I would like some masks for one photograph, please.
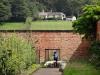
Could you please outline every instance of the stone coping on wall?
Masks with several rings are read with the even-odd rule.
[[[74,30],[0,30],[0,32],[74,32]]]

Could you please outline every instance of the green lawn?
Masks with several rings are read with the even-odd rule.
[[[34,21],[33,23],[32,21],[30,28],[27,27],[29,26],[24,23],[4,23],[4,24],[0,26],[0,30],[24,30],[28,28],[28,29],[35,30],[72,30],[73,29],[72,26],[72,22],[68,21]]]
[[[73,29],[72,26],[72,22],[68,21],[37,21],[32,23],[32,28],[30,29],[35,30],[72,30]]]
[[[17,30],[24,29],[25,25],[24,23],[17,23],[13,22],[15,23],[12,22],[10,23],[4,23],[4,24],[0,26],[0,30]]]
[[[100,75],[100,71],[95,69],[94,67],[87,63],[83,63],[76,62],[68,64],[65,70],[64,71],[64,75]]]

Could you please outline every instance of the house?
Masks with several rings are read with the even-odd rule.
[[[60,12],[51,12],[53,11],[49,12],[45,12],[43,11],[39,13],[39,17],[42,19],[54,19],[59,20],[63,20],[67,17],[66,16],[64,13]]]
[[[71,17],[66,17],[66,20],[69,21],[75,21],[76,19],[76,17],[74,16],[69,16]]]

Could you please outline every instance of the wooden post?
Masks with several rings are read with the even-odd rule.
[[[97,32],[96,39],[99,40],[100,40],[100,19],[97,23]]]

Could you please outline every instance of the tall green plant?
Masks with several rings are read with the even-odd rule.
[[[36,50],[32,49],[32,45],[27,41],[21,38],[19,38],[15,36],[10,36],[12,37],[0,37],[0,71],[2,75],[15,75],[20,74],[22,70],[26,69],[35,62],[35,51]]]

